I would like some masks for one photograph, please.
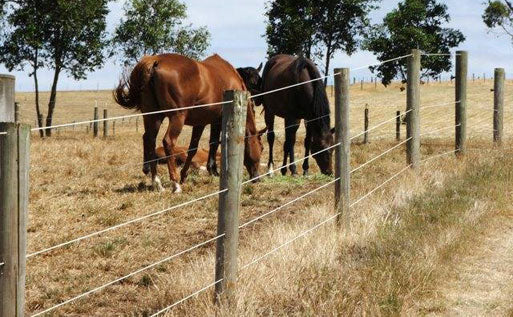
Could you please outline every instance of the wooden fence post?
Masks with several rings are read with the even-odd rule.
[[[93,126],[93,135],[95,138],[98,137],[98,132],[99,128],[98,125],[98,121],[97,121],[99,117],[98,112],[98,107],[94,107],[94,112],[93,121],[94,119]]]
[[[15,122],[15,109],[13,106],[15,102],[15,76],[0,74],[0,122]]]
[[[368,144],[369,142],[368,136],[369,122],[369,114],[368,103],[364,111],[364,144]]]
[[[495,143],[500,146],[502,145],[503,133],[503,126],[504,104],[504,92],[505,70],[502,68],[495,68],[494,85],[494,105],[493,128],[493,138]]]
[[[455,116],[456,114],[455,123],[456,124],[455,131],[456,131],[455,138],[455,145],[456,155],[460,156],[465,154],[466,150],[466,127],[467,123],[466,116],[467,94],[467,83],[468,61],[468,51],[456,51],[456,82],[455,87],[456,91],[455,94]]]
[[[400,111],[396,111],[396,140],[399,141],[400,141],[401,127],[401,113]]]
[[[415,49],[411,52],[412,56],[408,57],[407,82],[407,110],[409,111],[406,116],[407,120],[407,139],[410,139],[407,142],[407,164],[411,164],[412,168],[417,168],[420,162],[420,119],[419,115],[420,95],[420,77],[421,55],[421,50]]]
[[[223,105],[221,147],[221,168],[220,189],[226,191],[219,194],[218,224],[217,231],[218,235],[225,234],[217,240],[216,258],[215,281],[221,281],[215,285],[215,299],[216,303],[224,302],[231,305],[235,296],[237,275],[237,259],[239,227],[240,197],[242,178],[242,172],[247,106],[249,99],[249,93],[244,91],[231,91],[224,92],[224,101],[234,101]]]
[[[349,125],[349,98],[350,72],[349,68],[343,68],[341,69],[335,69],[334,73],[339,75],[335,76],[335,144],[340,143],[335,149],[335,178],[338,179],[335,183],[335,212],[338,214],[337,219],[337,224],[340,225],[343,221],[348,232],[350,225],[350,215],[349,211],[350,199],[350,148]]]
[[[4,122],[0,122],[0,131],[8,133],[0,136],[0,264],[0,312],[0,316],[24,316],[25,271],[26,267],[26,234],[28,199],[30,130],[30,126],[14,123],[14,112],[13,102],[9,96],[2,95],[0,102],[0,118]],[[5,77],[2,74],[0,78],[3,94],[8,93],[14,86],[6,88],[3,81]]]
[[[361,83],[361,84],[360,87],[361,85],[361,90],[364,90],[364,81],[362,78]]]
[[[108,110],[104,108],[103,117],[105,120],[103,122],[103,134],[104,138],[106,138],[110,135],[109,134],[108,120],[106,120],[108,117]]]

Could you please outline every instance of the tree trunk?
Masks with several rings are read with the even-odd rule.
[[[56,102],[57,84],[58,82],[60,71],[60,67],[56,67],[53,80],[48,108],[48,112],[46,120],[46,127],[50,127],[52,124],[52,119],[55,106]],[[47,129],[45,129],[45,133],[47,137],[51,137],[51,128]]]
[[[39,128],[43,127],[43,118],[40,111],[39,97],[39,93],[38,80],[37,73],[38,67],[36,66],[33,73],[34,78],[35,90],[35,101],[36,111],[38,126]],[[39,130],[40,137],[43,138],[44,136],[44,132],[43,130]]]
[[[327,46],[326,54],[325,69],[324,74],[326,77],[329,73],[330,62],[332,53],[331,48],[331,41]],[[327,86],[328,78],[325,78],[324,81],[324,85]]]

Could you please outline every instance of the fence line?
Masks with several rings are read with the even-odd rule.
[[[362,169],[366,166],[368,166],[368,165],[382,157],[406,143],[412,139],[412,137],[411,137],[399,143],[385,151],[366,162],[351,171],[351,174],[356,172]]]
[[[93,237],[97,236],[104,233],[127,226],[127,225],[131,224],[168,212],[191,204],[220,194],[228,190],[224,189],[186,202],[149,214],[131,220],[108,228],[95,232],[89,234],[57,245],[32,253],[27,255],[27,259],[28,258],[49,252],[56,249]]]
[[[351,141],[359,137],[384,125],[387,123],[391,122],[395,122],[395,121],[397,118],[407,114],[408,113],[412,111],[412,109],[410,109],[399,115],[397,115],[372,127],[350,138]]]
[[[264,259],[272,254],[289,245],[295,241],[306,235],[332,220],[337,218],[341,213],[336,213],[313,227],[303,232],[299,235],[292,239],[284,243],[261,256],[253,260],[241,267],[240,271],[244,270],[253,265]],[[182,303],[186,300],[191,298],[197,295],[213,286],[221,281],[221,280],[211,283],[206,286],[182,299],[163,309],[152,315],[153,316],[157,316]],[[399,176],[410,168],[410,165],[409,165],[398,172],[384,182],[380,185],[375,188],[350,205],[351,208],[362,201],[381,188],[391,181]]]
[[[421,132],[420,136],[423,136],[447,130],[452,129],[461,125],[462,124],[457,124],[459,125],[452,125],[445,127],[433,130],[428,132],[422,133]]]
[[[371,67],[375,66],[379,66],[387,63],[403,59],[412,56],[412,54],[407,54],[409,55],[405,55],[390,59],[380,62],[372,64],[369,64],[367,65],[354,68],[351,68],[350,71],[355,71]]]

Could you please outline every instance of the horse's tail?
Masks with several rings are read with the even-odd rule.
[[[323,81],[320,79],[321,77],[319,72],[314,64],[309,60],[303,57],[299,57],[296,61],[296,69],[295,67],[297,81],[299,84],[300,80],[299,77],[302,71],[302,70],[306,68],[309,74],[310,80],[318,79],[311,82],[313,89],[312,110],[314,117],[319,120],[314,121],[321,123],[321,127],[329,129],[330,125],[330,111],[329,102]]]
[[[147,88],[153,76],[155,68],[158,64],[157,58],[153,56],[144,56],[141,60],[134,68],[129,76],[126,74],[123,75],[117,88],[113,92],[114,101],[124,108],[131,109],[141,110],[142,104],[141,96],[143,91]]]

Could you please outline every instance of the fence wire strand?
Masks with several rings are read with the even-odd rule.
[[[227,191],[227,188],[195,199],[170,207],[160,211],[145,215],[117,225],[95,232],[86,235],[66,242],[62,243],[56,245],[33,253],[27,255],[27,259],[41,254],[46,253],[59,248],[64,247],[77,242],[100,235],[104,233],[118,229],[126,226],[158,215],[163,214],[168,212],[191,204],[211,197]]]

